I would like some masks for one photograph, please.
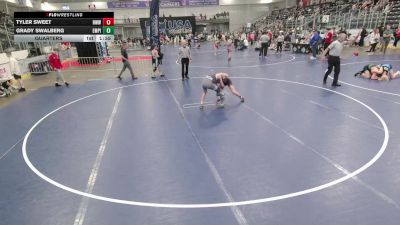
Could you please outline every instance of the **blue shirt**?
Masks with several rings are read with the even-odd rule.
[[[318,33],[314,35],[313,35],[312,39],[310,41],[310,45],[313,46],[317,45],[318,43],[321,39],[320,35]]]

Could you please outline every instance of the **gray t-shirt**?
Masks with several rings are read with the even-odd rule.
[[[260,42],[263,43],[268,43],[269,41],[269,36],[265,34],[263,34],[260,38]]]
[[[277,38],[277,42],[284,42],[284,35],[279,35]]]
[[[329,45],[328,49],[329,47],[329,55],[331,56],[335,56],[339,57],[341,55],[343,48],[343,44],[341,43],[337,40],[333,42]]]
[[[179,50],[179,57],[180,59],[184,58],[188,58],[191,59],[191,57],[190,48],[186,46],[187,47],[181,47]]]

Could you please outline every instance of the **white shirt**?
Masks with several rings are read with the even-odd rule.
[[[332,56],[340,57],[341,54],[343,49],[343,43],[342,43],[337,40],[333,42],[329,45],[328,49],[329,47],[329,55]]]
[[[11,56],[9,59],[10,61],[10,70],[11,74],[21,75],[22,74],[21,69],[18,62],[15,58]]]
[[[277,42],[284,42],[284,35],[279,35],[277,38]]]
[[[248,44],[247,38],[246,40],[245,38],[243,42],[244,46],[248,47],[249,46],[249,42]]]
[[[377,43],[379,42],[380,36],[379,32],[377,33],[373,33],[375,32],[371,33],[370,38],[370,43],[373,44]]]

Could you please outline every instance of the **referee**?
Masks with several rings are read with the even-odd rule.
[[[322,54],[321,58],[325,58],[325,56],[329,51],[328,60],[328,68],[326,71],[323,81],[324,84],[326,84],[327,79],[334,67],[334,77],[333,81],[332,86],[335,87],[341,86],[338,82],[340,70],[340,56],[342,52],[343,48],[343,43],[346,39],[347,38],[346,34],[342,33],[341,33],[336,41],[332,42],[324,51]]]
[[[182,46],[179,50],[179,57],[182,67],[182,80],[183,82],[185,78],[188,79],[189,79],[188,72],[189,68],[189,64],[192,59],[191,56],[190,48],[187,46],[187,42],[186,41],[182,41]]]

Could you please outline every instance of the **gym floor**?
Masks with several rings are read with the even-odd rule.
[[[356,78],[352,75],[368,63],[392,63],[395,69],[400,69],[400,55],[355,57],[343,60],[340,77],[342,87],[332,88],[329,83],[322,86],[322,78],[327,65],[326,61],[309,61],[306,55],[276,54],[272,50],[266,59],[261,59],[254,50],[234,53],[232,62],[228,63],[226,51],[222,50],[215,57],[211,45],[192,50],[193,62],[190,67],[190,80],[180,81],[180,65],[175,64],[177,51],[173,46],[164,47],[165,59],[161,67],[166,76],[153,81],[149,77],[131,81],[127,70],[122,81],[115,79],[96,80],[63,88],[47,87],[41,88],[1,109],[0,162],[0,224],[9,225],[47,224],[56,225],[128,225],[135,224],[158,225],[259,225],[263,224],[286,225],[356,225],[397,225],[400,220],[400,119],[400,103],[399,80],[381,82]],[[209,93],[205,110],[200,112],[198,106],[203,76],[217,72],[228,72],[238,90],[247,99],[244,104],[228,92],[224,109],[214,106],[215,94]]]

